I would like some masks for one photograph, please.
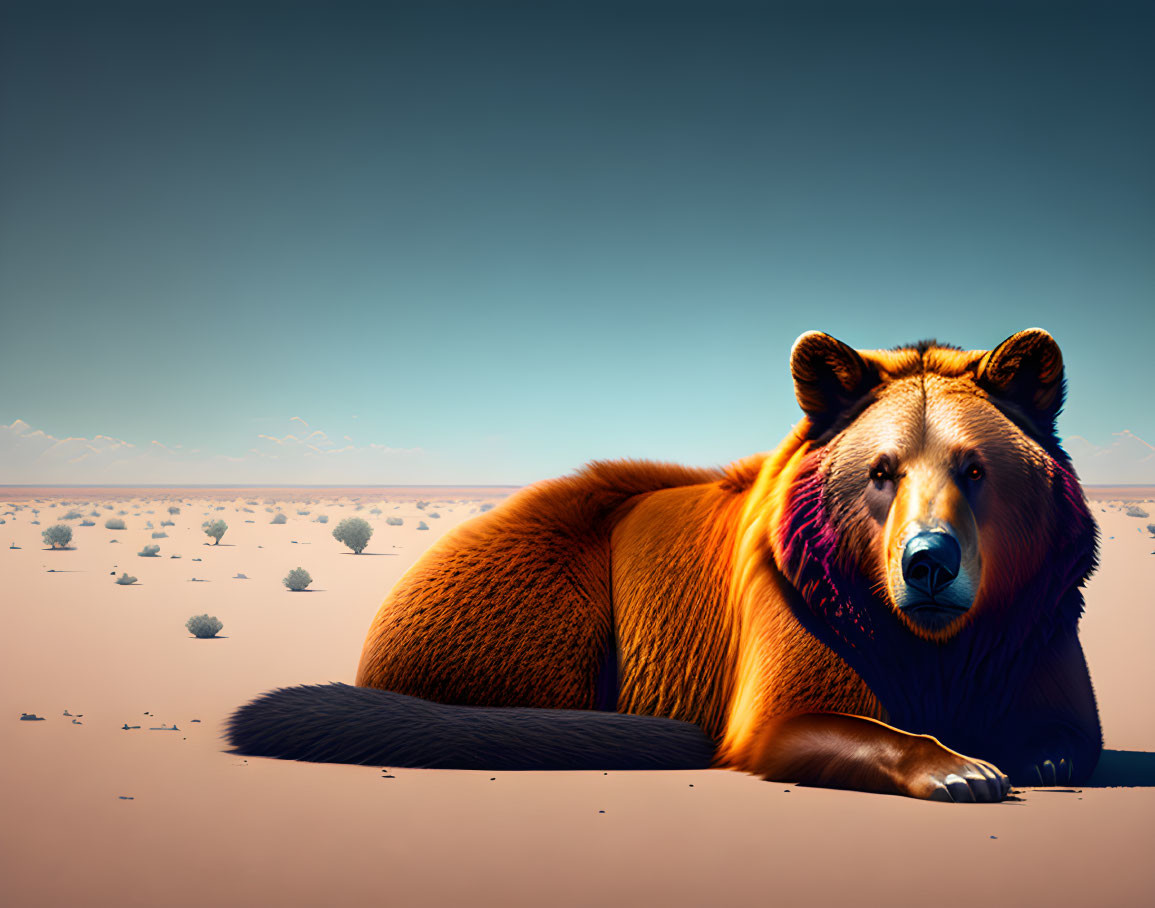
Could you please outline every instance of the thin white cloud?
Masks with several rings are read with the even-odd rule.
[[[1113,433],[1113,441],[1106,445],[1097,445],[1082,436],[1070,436],[1062,443],[1071,457],[1082,482],[1089,484],[1155,484],[1155,446],[1136,435],[1130,429]]]
[[[154,439],[141,446],[106,435],[57,439],[19,419],[0,427],[0,482],[37,484],[164,484],[210,483],[235,484],[385,484],[429,481],[424,474],[429,466],[426,452],[419,447],[399,448],[375,443],[337,447],[322,429],[312,429],[303,437],[290,433],[281,436],[258,434],[257,443],[242,454],[208,453],[196,448],[187,451]],[[296,416],[288,422],[308,425]]]

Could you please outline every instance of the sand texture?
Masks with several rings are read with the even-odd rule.
[[[1025,789],[1013,803],[956,805],[783,785],[728,771],[645,773],[491,773],[306,764],[235,756],[224,751],[221,726],[233,708],[272,686],[352,679],[364,634],[384,594],[430,543],[507,490],[106,490],[6,489],[0,497],[0,606],[4,618],[0,643],[0,903],[6,906],[639,905],[1141,905],[1155,900],[1155,543],[1155,489],[1123,489],[1091,503],[1102,530],[1101,567],[1089,587],[1081,634],[1094,682],[1109,751],[1093,784],[1076,791]],[[352,555],[330,535],[342,517],[365,516],[376,530],[364,555]],[[46,551],[40,533],[74,507],[95,525],[72,519],[72,549]],[[185,628],[186,619],[206,612],[224,622],[219,639],[195,640]],[[290,593],[280,579],[300,565],[315,578],[308,593]],[[209,545],[200,525],[210,517],[229,523],[220,546]],[[121,510],[127,529],[107,530],[103,523]],[[1154,516],[1126,516],[1125,496]],[[114,584],[113,572],[137,576],[130,587]],[[137,556],[149,544],[160,544],[159,558]],[[269,523],[278,508],[287,523]]]

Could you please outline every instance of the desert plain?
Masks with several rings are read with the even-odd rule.
[[[773,783],[731,771],[525,773],[444,771],[299,763],[230,755],[222,738],[223,724],[234,708],[273,686],[353,679],[364,634],[384,595],[434,539],[513,491],[495,488],[365,489],[149,489],[0,487],[0,705],[0,902],[6,906],[731,905],[1145,905],[1155,900],[1155,540],[1135,507],[1155,516],[1155,488],[1087,490],[1101,533],[1100,567],[1087,589],[1081,636],[1095,686],[1107,751],[1091,783],[1080,788],[1019,788],[1015,800],[993,805],[955,805]],[[331,535],[338,522],[353,515],[367,519],[375,531],[363,555],[354,555]],[[216,639],[195,639],[184,624],[201,613],[224,624]],[[68,549],[48,550],[41,532],[60,522],[74,530]],[[314,578],[307,592],[289,592],[281,578],[300,565]],[[229,525],[218,546],[203,534],[202,523],[221,518]],[[113,582],[123,572],[138,578],[128,586]],[[155,557],[139,556],[145,545],[161,546]],[[105,528],[118,515],[126,529]]]

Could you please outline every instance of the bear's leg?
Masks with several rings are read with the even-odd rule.
[[[873,719],[838,713],[805,713],[773,718],[758,733],[743,768],[774,781],[793,782],[816,786],[905,795],[924,799],[964,802],[1003,801],[1010,789],[1009,779],[993,764],[954,752],[930,736],[909,734]]]
[[[1043,786],[1081,784],[1090,777],[1098,762],[1102,748],[1101,728],[1089,674],[1079,641],[1073,633],[1058,638],[1040,659],[1015,700],[1010,715],[1001,722],[988,724],[989,743],[980,749],[1005,767],[1015,784]]]
[[[495,511],[481,530],[468,528],[448,534],[396,585],[377,614],[366,640],[356,678],[357,686],[378,688],[438,702],[461,705],[585,709],[612,709],[616,694],[617,652],[613,634],[608,541],[591,533],[582,537],[560,523],[542,520],[536,525],[516,522]]]

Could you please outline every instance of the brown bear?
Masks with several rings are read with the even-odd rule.
[[[856,350],[823,333],[806,333],[793,345],[790,367],[804,417],[778,448],[717,470],[628,461],[593,463],[573,476],[537,483],[442,537],[385,599],[366,637],[354,688],[340,683],[271,691],[236,712],[228,733],[238,753],[321,761],[486,769],[729,767],[775,780],[956,801],[1001,801],[1012,784],[1071,784],[1089,778],[1102,748],[1096,703],[1077,634],[1082,585],[1096,564],[1097,530],[1054,424],[1065,394],[1061,352],[1049,333],[1030,328],[987,351],[967,351],[930,341],[885,351]]]

